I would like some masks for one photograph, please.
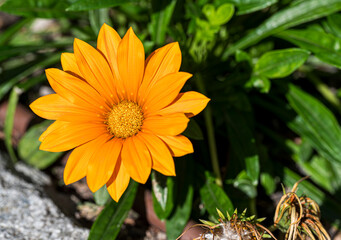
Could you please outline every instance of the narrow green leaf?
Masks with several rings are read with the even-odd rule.
[[[329,15],[327,18],[327,21],[329,28],[333,34],[339,38],[341,38],[341,15],[340,13],[336,13],[336,14]]]
[[[216,209],[218,209],[221,211],[227,211],[232,214],[234,208],[232,203],[230,199],[226,194],[222,188],[218,186],[214,183],[209,180],[201,187],[200,191],[200,195],[203,202],[208,212],[214,219],[218,219],[220,217],[219,216]]]
[[[236,43],[236,44],[228,48],[223,54],[222,59],[225,60],[238,49],[244,49],[252,45],[269,36],[300,24],[308,22],[322,17],[327,16],[340,10],[341,8],[341,2],[338,0],[312,0],[308,1],[303,1],[293,6],[290,6],[276,13],[247,35]]]
[[[269,7],[277,2],[279,0],[218,0],[218,4],[221,3],[231,3],[233,4],[238,8],[237,15],[241,15],[250,13]]]
[[[302,65],[307,59],[309,55],[309,52],[302,49],[292,48],[290,49],[276,50],[268,52],[261,56],[255,66],[254,70],[256,75],[260,75],[265,76],[269,78],[281,78],[285,77],[289,75]]]
[[[155,171],[153,171],[151,175],[152,182],[153,196],[153,202],[154,210],[159,219],[163,220],[167,218],[170,214],[173,208],[174,204],[173,192],[174,180],[172,177],[168,177],[161,174]]]
[[[308,29],[304,30],[288,30],[275,35],[281,38],[310,51],[314,53],[316,57],[323,61],[336,67],[341,68],[341,51],[340,47],[341,43],[341,39],[338,38],[333,35],[322,32],[312,29]]]
[[[0,38],[0,45],[4,45],[8,43],[18,31],[26,25],[30,23],[31,23],[32,19],[30,18],[26,18],[19,20],[19,21],[11,26],[1,33]]]
[[[252,125],[251,127],[250,119],[252,119],[252,115],[248,112],[244,112],[236,110],[231,109],[226,116],[227,128],[231,146],[236,157],[236,161],[240,161],[245,163],[246,169],[247,174],[252,182],[256,186],[258,182],[260,168],[259,163],[259,157],[257,152],[256,143],[253,134]]]
[[[299,117],[295,119],[293,123],[289,123],[290,128],[301,136],[304,136],[320,155],[331,161],[341,163],[341,129],[335,117],[329,109],[316,99],[293,85],[290,85],[288,95],[287,93],[287,98],[292,108],[298,113]]]
[[[105,207],[92,226],[88,240],[114,240],[117,236],[126,217],[134,202],[138,186],[139,185],[135,181],[131,180],[129,185],[125,192],[121,198],[118,203],[112,201]]]
[[[111,20],[109,16],[109,10],[111,9],[104,8],[103,9],[89,10],[89,18],[90,24],[95,35],[96,36],[97,36],[100,30],[100,29],[104,23],[108,24],[110,26],[112,25]]]
[[[46,58],[42,59],[38,59],[38,60],[33,62],[26,65],[27,68],[23,69],[20,71],[16,70],[14,73],[14,76],[10,76],[8,79],[4,78],[2,79],[3,81],[0,85],[0,100],[4,97],[11,88],[21,80],[31,74],[35,71],[39,69],[43,69],[47,67],[60,61],[60,53],[58,53]]]
[[[47,43],[43,45],[27,45],[21,46],[23,45],[17,46],[0,46],[0,61],[7,60],[11,57],[20,56],[25,54],[34,52],[36,51],[54,48],[60,48],[72,45],[73,41],[67,40],[63,41],[61,41],[54,43]]]
[[[93,193],[94,199],[96,204],[101,206],[105,205],[108,201],[110,198],[111,200],[110,194],[108,193],[106,185],[105,185],[100,188],[100,189]]]
[[[226,219],[223,213],[217,208],[216,210],[219,216],[219,218],[225,221]]]
[[[45,121],[41,123],[34,126],[29,129],[21,139],[18,145],[18,153],[21,159],[30,165],[35,167],[39,169],[45,169],[56,161],[63,153],[57,152],[50,152],[39,150],[40,142],[39,137],[53,121]]]
[[[65,17],[65,9],[68,5],[68,0],[36,0],[32,1],[22,0],[7,0],[4,4],[0,6],[0,10],[14,15],[37,18],[52,18]]]
[[[177,0],[165,0],[161,1],[157,0],[153,0],[152,3],[153,12],[151,16],[151,22],[150,24],[152,40],[158,45],[160,45],[164,43],[166,35],[166,32],[174,11]]]
[[[9,153],[11,159],[13,163],[17,163],[17,158],[12,145],[12,134],[13,130],[14,122],[16,107],[18,103],[20,92],[21,92],[19,88],[15,87],[14,87],[11,92],[8,103],[6,115],[4,125],[5,145]]]
[[[204,224],[212,227],[218,224],[216,223],[210,222],[210,221],[199,219],[200,222]]]
[[[123,4],[127,4],[132,3],[139,2],[139,0],[79,0],[75,2],[65,10],[68,11],[84,11],[96,9],[107,8],[119,6]]]
[[[191,156],[182,157],[176,161],[177,176],[175,179],[175,188],[174,192],[176,196],[174,200],[174,206],[172,214],[166,219],[166,233],[168,239],[176,239],[183,231],[190,217],[192,211],[193,193],[194,195],[193,182],[193,160]]]

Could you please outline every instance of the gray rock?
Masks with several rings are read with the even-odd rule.
[[[5,167],[5,157],[0,152],[0,240],[8,239],[13,240],[58,240],[76,240],[87,239],[88,235],[88,230],[75,226],[46,195],[42,187],[49,184],[50,180],[48,176],[37,170],[20,163],[16,165],[16,172],[11,171]]]

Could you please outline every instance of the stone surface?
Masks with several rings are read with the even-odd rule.
[[[87,239],[88,235],[88,230],[75,226],[47,196],[44,192],[43,187],[49,184],[49,177],[39,171],[19,163],[16,167],[16,171],[9,171],[5,166],[5,158],[0,152],[0,239],[31,240],[43,240],[47,239],[52,240],[56,239],[69,240],[76,240]]]

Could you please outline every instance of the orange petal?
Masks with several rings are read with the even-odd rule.
[[[147,147],[143,142],[137,134],[136,136],[132,137],[126,139],[123,145],[121,157],[122,157],[123,164],[130,176],[136,181],[144,184],[147,180],[150,174],[152,165],[151,157]]]
[[[46,69],[46,75],[50,84],[54,91],[64,98],[70,102],[74,104],[83,106],[87,108],[91,108],[95,110],[95,111],[100,110],[100,106],[106,106],[106,102],[97,91],[88,84],[80,79],[66,72],[54,68]]]
[[[87,82],[94,88],[104,97],[106,98],[108,102],[114,101],[116,103],[118,102],[114,82],[114,78],[108,63],[102,54],[97,50],[85,42],[75,38],[74,43],[74,50],[77,64],[82,74]]]
[[[186,82],[192,75],[188,73],[184,72],[178,72],[176,73],[170,74],[160,79],[148,90],[148,94],[144,102],[142,101],[143,110],[147,115],[152,113],[168,105],[178,96],[180,91]]]
[[[41,142],[40,149],[42,150],[54,152],[59,152],[69,150],[92,140],[98,137],[103,134],[107,134],[107,130],[104,124],[82,123],[76,123],[64,122],[64,124],[60,127],[51,132],[44,138],[42,144]]]
[[[98,110],[98,113],[89,111],[89,109],[74,105],[70,103],[63,98],[57,94],[51,94],[39,98],[32,103],[30,107],[34,113],[41,117],[46,119],[66,121],[75,122],[103,122],[103,115]]]
[[[181,134],[186,128],[189,120],[183,113],[174,113],[176,114],[172,114],[161,116],[159,115],[151,116],[145,119],[142,126],[142,131],[150,131],[158,135],[169,135],[173,136]]]
[[[122,88],[120,76],[118,71],[117,60],[117,52],[118,46],[121,40],[121,38],[117,32],[111,27],[104,23],[100,30],[97,41],[97,49],[104,55],[108,62],[114,75],[115,84],[117,88]]]
[[[157,114],[161,114],[161,115],[180,112],[185,113],[186,113],[186,116],[191,117],[196,115],[202,111],[206,106],[210,100],[210,99],[200,93],[192,91],[188,91],[190,92],[180,93],[178,96],[174,101],[174,102],[167,107],[158,111]]]
[[[138,135],[140,135],[147,147],[151,155],[152,159],[152,168],[161,173],[168,176],[175,176],[175,168],[174,161],[170,152],[170,151],[162,140],[153,134],[146,133],[142,133]]]
[[[187,154],[192,153],[194,152],[192,143],[190,141],[188,138],[182,135],[174,136],[160,136],[162,135],[158,136],[165,142],[171,151],[173,156],[178,157],[183,156]]]
[[[39,138],[39,142],[40,141],[42,142],[46,137],[46,136],[57,129],[62,127],[65,123],[65,122],[57,120],[53,123],[43,132]]]
[[[122,80],[125,92],[122,94],[129,100],[136,101],[137,93],[143,78],[144,72],[145,57],[144,48],[142,43],[133,32],[132,28],[130,28],[125,35],[119,44],[117,56],[119,74]]]
[[[97,150],[99,145],[104,144],[107,139],[102,137],[103,138],[98,138],[82,145],[73,150],[68,159],[64,171],[64,181],[66,185],[73,183],[81,179],[86,176],[88,165],[90,159]]]
[[[142,98],[146,96],[146,92],[148,88],[153,86],[158,80],[167,75],[173,73],[178,72],[180,68],[181,62],[181,53],[178,42],[174,42],[156,50],[147,58],[146,63],[146,67],[144,75],[139,94]]]
[[[81,73],[76,62],[76,59],[74,54],[72,53],[62,53],[61,56],[61,61],[62,67],[64,71],[69,72],[78,76],[82,78],[83,78]]]
[[[130,180],[130,176],[122,163],[122,162],[121,158],[119,158],[116,164],[114,172],[109,180],[106,185],[107,185],[107,189],[110,195],[114,200],[114,201],[118,202],[120,198],[128,186]]]
[[[92,156],[88,165],[87,176],[87,182],[89,187],[92,192],[96,192],[100,188],[109,180],[113,173],[119,156],[121,151],[122,145],[122,140],[115,138],[113,138],[105,143],[101,145],[97,144],[97,149],[94,155]]]
[[[39,98],[32,103],[29,106],[34,113],[39,116],[46,119],[55,120],[62,116],[63,111],[59,111],[57,107],[64,106],[61,108],[65,109],[65,105],[70,105],[68,102],[57,94],[51,94]]]

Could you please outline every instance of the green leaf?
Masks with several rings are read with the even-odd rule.
[[[289,75],[302,65],[307,59],[309,55],[309,52],[302,49],[292,48],[290,49],[276,50],[268,52],[261,56],[256,64],[254,69],[255,73],[253,74],[264,76],[270,78],[281,78],[285,77]]]
[[[337,13],[335,14],[330,15],[327,17],[327,21],[329,28],[333,34],[339,38],[341,38],[341,14]]]
[[[241,62],[246,61],[251,64],[252,63],[252,59],[250,55],[246,52],[241,50],[237,50],[235,56],[237,62]]]
[[[39,169],[45,169],[56,161],[63,153],[57,152],[50,152],[39,150],[40,142],[39,137],[53,121],[45,121],[41,123],[34,126],[29,129],[21,139],[18,145],[18,153],[21,159],[30,165],[35,167]]]
[[[4,45],[8,43],[13,37],[15,34],[19,32],[21,28],[22,28],[30,23],[31,23],[32,19],[30,18],[25,18],[18,21],[18,22],[9,27],[4,31],[2,33],[0,36],[0,45]]]
[[[320,155],[331,161],[341,163],[341,129],[335,117],[329,109],[316,99],[293,85],[290,85],[287,97],[291,107],[300,115],[292,122],[288,126],[294,131],[301,136],[304,136]]]
[[[135,181],[131,180],[129,185],[125,192],[121,198],[118,203],[112,201],[105,207],[92,226],[88,240],[108,240],[108,239],[112,240],[116,238],[126,217],[134,202],[138,186],[139,185]]]
[[[174,200],[174,206],[172,214],[166,219],[166,229],[167,239],[176,239],[183,231],[190,217],[192,210],[193,195],[194,191],[193,186],[193,160],[191,156],[186,156],[184,157],[178,158],[176,162],[177,176],[175,179],[175,188],[174,193],[177,194]]]
[[[262,174],[261,172],[260,179],[261,185],[263,186],[265,190],[267,195],[270,196],[276,189],[276,183],[274,179],[269,173],[265,172],[263,172]]]
[[[17,163],[17,158],[14,151],[12,144],[12,134],[13,130],[14,122],[16,107],[18,103],[20,92],[21,92],[19,88],[15,87],[14,87],[11,92],[8,103],[4,125],[5,145],[12,161],[13,163]]]
[[[46,43],[43,45],[37,44],[39,45],[30,45],[10,46],[0,46],[0,61],[8,60],[10,57],[19,56],[37,51],[41,51],[47,49],[56,48],[60,48],[72,45],[73,41],[67,40],[65,41],[61,41],[54,43]]]
[[[54,18],[65,17],[65,9],[68,5],[68,0],[33,0],[29,1],[25,0],[7,0],[4,4],[0,6],[0,10],[14,15],[37,18]]]
[[[251,78],[246,82],[244,86],[247,88],[252,88],[252,87],[257,89],[262,93],[267,93],[270,91],[271,85],[271,81],[267,78],[265,76],[261,76],[253,75],[255,76],[251,76]]]
[[[327,16],[340,10],[341,8],[341,2],[338,0],[311,0],[309,1],[303,1],[293,6],[290,6],[276,13],[266,20],[259,26],[239,41],[234,45],[228,48],[223,54],[222,59],[225,60],[238,49],[244,49],[252,45],[269,36],[300,24],[308,22],[322,17]]]
[[[96,9],[107,8],[119,6],[123,4],[136,3],[140,1],[138,0],[79,0],[75,2],[72,5],[66,9],[66,11],[84,11]]]
[[[256,186],[251,180],[249,176],[247,175],[245,170],[242,170],[238,175],[233,181],[233,186],[238,189],[242,191],[246,195],[250,198],[252,199],[256,197],[257,195],[257,190],[255,186]]]
[[[260,169],[259,162],[259,158],[253,133],[252,127],[250,122],[251,116],[249,112],[243,112],[231,109],[226,116],[227,127],[228,131],[228,135],[233,152],[236,156],[236,161],[240,161],[245,163],[246,170],[247,174],[255,186],[258,184],[259,173]]]
[[[218,209],[216,209],[220,219],[222,219],[224,222],[226,219],[223,213],[217,208]]]
[[[105,185],[100,188],[100,189],[93,193],[94,199],[96,204],[101,206],[105,205],[108,201],[110,199],[111,199],[109,192],[108,193],[107,189],[106,185]]]
[[[210,180],[207,180],[205,184],[200,188],[200,195],[204,205],[210,215],[215,219],[219,219],[219,216],[216,209],[218,209],[223,212],[227,211],[232,214],[234,209],[232,203],[230,199],[226,194],[223,189]]]
[[[219,3],[218,4],[222,2],[228,3],[232,3],[233,4],[237,7],[238,11],[237,10],[237,15],[241,15],[250,13],[269,7],[274,4],[277,3],[278,0],[221,0],[217,2]]]
[[[167,218],[170,214],[172,210],[174,205],[173,192],[174,180],[172,177],[168,177],[161,174],[153,170],[151,176],[152,180],[153,198],[153,202],[154,210],[159,219],[163,220]]]
[[[12,75],[7,78],[6,76],[2,76],[2,81],[3,81],[0,85],[0,100],[6,95],[11,88],[21,80],[34,72],[39,69],[43,69],[47,67],[60,61],[60,53],[58,53],[46,58],[38,59],[38,60],[31,63],[25,64],[24,68],[20,67],[13,69],[13,75]]]
[[[200,222],[204,224],[212,227],[218,224],[216,223],[210,222],[210,221],[199,219]]]
[[[104,23],[108,24],[110,26],[112,25],[111,20],[109,16],[109,9],[103,8],[104,9],[89,10],[89,18],[90,24],[92,28],[95,35],[96,36],[97,36],[100,30],[100,29]]]
[[[153,12],[151,16],[151,21],[150,25],[152,40],[158,45],[164,44],[166,35],[166,32],[174,11],[177,0],[165,0],[161,1],[157,0],[153,0],[152,3]]]
[[[232,4],[226,3],[224,4],[223,4],[216,9],[215,9],[214,5],[210,4],[206,4],[203,8],[202,11],[205,15],[206,17],[209,21],[211,25],[213,25],[217,26],[222,25],[228,22],[232,17],[234,13],[234,5]]]
[[[202,131],[200,127],[197,122],[193,119],[191,119],[188,124],[188,125],[186,129],[182,134],[185,135],[185,136],[195,140],[202,140],[204,139]]]
[[[341,51],[340,47],[341,43],[341,39],[338,38],[333,35],[322,32],[312,29],[307,29],[305,30],[288,30],[283,32],[276,35],[281,38],[310,51],[314,53],[316,57],[323,61],[336,67],[341,68]]]

